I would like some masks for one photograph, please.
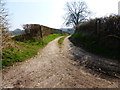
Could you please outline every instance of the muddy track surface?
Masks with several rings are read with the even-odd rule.
[[[60,37],[51,42],[35,57],[30,59],[25,62],[22,62],[20,65],[12,67],[10,67],[9,71],[8,69],[3,72],[2,83],[3,88],[117,88],[118,86],[118,81],[116,80],[110,80],[104,79],[89,73],[90,72],[86,72],[84,69],[83,70],[81,65],[78,69],[77,62],[73,60],[75,58],[73,54],[69,51],[72,51],[70,42],[67,37],[64,41],[62,48],[59,48],[58,45],[58,41]]]

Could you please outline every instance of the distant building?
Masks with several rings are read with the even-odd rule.
[[[118,15],[120,15],[120,0],[118,3]]]

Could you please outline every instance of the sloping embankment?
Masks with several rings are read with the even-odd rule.
[[[69,50],[74,56],[74,60],[78,62],[80,66],[83,66],[92,70],[96,72],[96,71],[100,73],[98,74],[102,73],[100,74],[106,75],[112,77],[110,76],[120,79],[120,67],[118,62],[110,59],[108,59],[101,57],[97,56],[87,52],[81,48],[79,47],[74,46],[73,43],[72,43],[68,40],[65,42],[64,43],[68,42],[66,43],[69,43],[69,47],[68,45]]]

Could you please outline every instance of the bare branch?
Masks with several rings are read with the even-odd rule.
[[[2,49],[4,45],[5,48],[5,45],[9,38],[8,35],[8,31],[9,25],[8,18],[9,14],[8,16],[8,11],[5,7],[5,3],[4,0],[1,0],[0,3],[0,25],[1,33],[0,33],[2,36]]]
[[[87,20],[86,17],[87,19],[87,17],[90,13],[90,11],[89,11],[87,6],[85,2],[80,0],[80,1],[67,2],[66,4],[66,8],[67,12],[65,18],[64,16],[65,20],[65,24],[68,26],[73,25],[71,26],[76,26],[83,22]]]

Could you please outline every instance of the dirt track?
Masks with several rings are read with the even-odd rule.
[[[77,62],[73,60],[74,56],[74,55],[69,52],[70,50],[70,42],[67,37],[64,41],[63,49],[62,47],[61,50],[58,46],[58,41],[60,37],[59,37],[48,44],[36,57],[32,58],[31,59],[21,63],[21,65],[15,66],[10,68],[8,71],[4,72],[3,73],[3,88],[15,88],[13,87],[22,88],[114,88],[118,87],[118,82],[116,81],[108,81],[107,79],[103,79],[101,78],[84,71],[82,68],[78,68],[76,65]]]

